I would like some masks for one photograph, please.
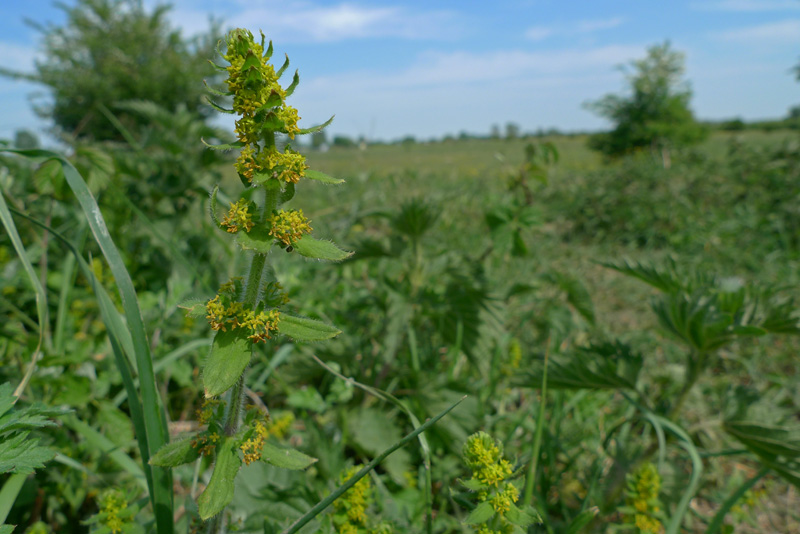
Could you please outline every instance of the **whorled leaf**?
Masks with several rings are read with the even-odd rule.
[[[226,437],[217,448],[214,470],[208,485],[197,501],[200,518],[206,520],[220,513],[233,499],[235,486],[234,481],[241,465],[241,460],[239,456],[239,450],[236,444],[238,440],[234,437]]]
[[[268,441],[262,446],[260,461],[280,468],[292,470],[304,470],[319,460],[294,449],[285,449],[278,447]]]
[[[330,339],[342,332],[338,329],[321,321],[305,318],[297,317],[281,313],[278,325],[278,332],[298,341],[320,341]]]
[[[252,352],[251,342],[238,331],[220,331],[215,335],[210,352],[203,369],[203,378],[206,397],[212,397],[222,394],[233,386],[242,374],[250,361]]]
[[[336,262],[345,260],[353,254],[352,252],[341,250],[333,242],[316,239],[306,234],[291,246],[302,256],[310,258]]]
[[[175,467],[195,461],[199,456],[197,449],[192,445],[194,438],[187,438],[182,440],[166,444],[159,449],[151,458],[149,464],[164,467]]]

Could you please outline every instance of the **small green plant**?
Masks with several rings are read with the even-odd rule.
[[[210,532],[223,531],[225,520],[223,512],[234,496],[234,481],[241,467],[259,460],[278,467],[303,470],[316,460],[296,450],[282,450],[268,441],[267,420],[259,411],[251,410],[241,418],[246,386],[245,373],[257,346],[280,334],[302,341],[318,341],[338,335],[338,330],[319,321],[293,316],[284,311],[289,299],[272,275],[266,257],[274,245],[310,257],[330,260],[343,259],[349,255],[328,242],[318,241],[310,237],[311,226],[300,210],[284,210],[280,206],[293,198],[296,184],[305,177],[332,183],[339,182],[320,173],[309,172],[304,157],[287,145],[282,152],[276,147],[276,134],[285,134],[290,138],[321,129],[300,130],[297,110],[285,103],[300,81],[297,74],[285,89],[278,81],[288,66],[288,61],[278,70],[270,63],[272,44],[265,48],[263,34],[259,44],[247,30],[234,30],[226,39],[227,50],[221,56],[228,64],[227,92],[217,92],[233,98],[233,109],[216,108],[239,116],[236,125],[237,143],[212,148],[219,149],[241,148],[235,167],[246,189],[220,220],[217,215],[217,188],[212,194],[212,215],[219,230],[236,235],[239,246],[251,256],[246,277],[235,277],[221,285],[217,295],[201,303],[193,302],[185,305],[191,315],[205,317],[215,334],[210,353],[203,366],[203,380],[206,400],[198,414],[198,422],[205,427],[196,434],[165,446],[150,460],[151,465],[174,467],[194,461],[201,455],[213,456],[214,466],[209,483],[198,499],[198,511],[202,520],[213,519]],[[225,400],[215,399],[228,391]]]
[[[463,461],[472,473],[471,478],[461,482],[470,492],[476,492],[478,503],[465,521],[480,534],[507,534],[524,532],[523,529],[535,523],[540,523],[541,519],[535,509],[528,505],[517,506],[521,494],[512,480],[515,474],[510,462],[504,458],[502,441],[496,440],[484,432],[478,432],[468,437],[462,452]]]

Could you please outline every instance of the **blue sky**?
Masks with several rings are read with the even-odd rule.
[[[379,0],[173,0],[169,19],[187,35],[208,29],[209,15],[222,20],[225,27],[243,26],[255,32],[260,28],[274,41],[278,54],[289,53],[293,68],[300,68],[301,84],[292,99],[306,126],[323,121],[335,113],[337,118],[328,132],[386,140],[412,135],[422,139],[457,132],[488,133],[492,124],[518,123],[524,131],[553,127],[565,130],[597,130],[609,125],[581,106],[584,102],[624,89],[623,74],[615,67],[644,56],[646,47],[670,39],[674,48],[686,54],[687,77],[695,94],[691,104],[697,116],[704,119],[739,117],[751,119],[784,117],[789,107],[800,103],[800,85],[789,70],[800,61],[800,0],[587,0],[401,1]],[[65,18],[50,0],[0,1],[0,66],[30,71],[39,47],[39,34],[22,23],[23,18],[57,23]],[[42,89],[25,83],[0,79],[0,137],[10,137],[16,129],[26,127],[40,132],[47,126],[31,112],[27,95]],[[143,0],[149,8],[158,2]]]

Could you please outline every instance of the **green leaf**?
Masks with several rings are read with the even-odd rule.
[[[278,331],[287,336],[298,341],[320,341],[332,338],[338,335],[341,331],[334,327],[323,322],[311,319],[296,317],[281,313],[278,325]]]
[[[244,143],[237,141],[233,143],[228,144],[212,145],[208,143],[201,137],[201,142],[207,147],[213,150],[220,150],[224,151],[242,148],[245,146]]]
[[[509,522],[521,527],[525,528],[533,524],[541,523],[542,519],[536,510],[529,506],[524,506],[523,508],[519,508],[514,504],[512,503],[509,510],[505,515]]]
[[[182,309],[187,310],[187,316],[192,317],[201,317],[207,315],[206,307],[207,299],[191,298],[193,299],[188,299],[180,303],[178,307]]]
[[[13,531],[15,527],[15,525],[0,525],[0,534],[12,534]]]
[[[577,534],[595,518],[599,512],[598,507],[591,507],[577,515],[572,521],[568,527],[567,534]]]
[[[269,442],[265,442],[262,448],[260,461],[280,468],[292,470],[304,470],[319,460],[294,449],[282,449]]]
[[[298,85],[299,83],[299,73],[300,72],[296,71],[293,77],[293,79],[290,85],[286,88],[285,93],[286,97],[291,96]]]
[[[218,514],[232,501],[234,494],[234,481],[241,465],[241,461],[236,444],[236,437],[226,437],[217,448],[216,461],[212,475],[208,485],[197,501],[198,509],[201,519],[206,520]]]
[[[305,235],[291,246],[302,256],[316,259],[331,261],[341,261],[351,256],[353,253],[339,249],[335,244],[329,241],[318,240],[308,235]]]
[[[150,460],[149,464],[164,467],[174,467],[192,462],[199,457],[199,452],[191,445],[195,438],[187,438],[180,441],[173,442],[162,446]]]
[[[306,169],[304,175],[307,178],[321,182],[327,184],[335,185],[344,183],[345,180],[332,177],[328,175],[321,172],[310,169]]]
[[[230,331],[218,331],[214,338],[211,349],[203,370],[203,377],[206,397],[213,397],[225,392],[233,386],[242,374],[250,361],[252,352],[251,342],[240,331],[232,330]]]
[[[38,440],[29,438],[29,432],[23,432],[4,439],[0,442],[0,473],[5,473],[9,472],[27,474],[33,473],[35,469],[44,467],[45,462],[52,460],[55,456],[55,451],[38,445]]]
[[[232,109],[227,109],[220,106],[214,102],[212,101],[210,97],[206,97],[207,102],[211,107],[217,111],[227,114],[234,114],[234,110]]]
[[[459,480],[460,483],[469,490],[473,492],[477,492],[487,488],[489,486],[483,483],[482,484],[479,480],[472,478],[466,480],[460,479]]]
[[[229,92],[225,92],[214,89],[208,85],[208,83],[204,80],[203,82],[207,90],[211,93],[218,96],[230,96],[234,93],[227,91]]]
[[[484,523],[493,517],[496,513],[490,502],[485,501],[478,504],[464,521],[467,525],[476,525]]]
[[[324,123],[320,125],[305,129],[300,129],[298,134],[307,134],[319,132],[332,123],[335,116],[333,116]]]
[[[289,59],[288,54],[285,54],[286,58],[284,63],[283,64],[276,73],[276,77],[279,79],[283,74],[289,66],[290,62]]]
[[[269,229],[262,225],[259,225],[252,228],[249,232],[241,231],[237,233],[238,237],[237,242],[243,250],[252,250],[258,253],[265,254],[269,252],[274,242],[274,237],[269,234]]]

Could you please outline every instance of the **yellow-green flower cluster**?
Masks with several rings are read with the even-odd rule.
[[[261,451],[268,434],[267,426],[261,421],[256,421],[253,427],[253,435],[239,446],[243,453],[243,462],[247,465],[261,458]]]
[[[369,477],[365,476],[360,479],[357,483],[334,502],[335,513],[343,519],[339,521],[334,520],[336,531],[341,534],[353,533],[358,531],[358,527],[366,527],[367,521],[367,516],[366,511],[371,499],[371,483]],[[344,483],[355,475],[364,466],[358,465],[350,468],[341,475],[339,480],[340,484]]]
[[[127,499],[124,493],[117,489],[109,489],[104,492],[99,500],[100,509],[97,516],[100,523],[106,527],[114,534],[121,533],[126,525],[131,522],[134,511],[128,509],[128,504]]]
[[[661,478],[655,466],[648,461],[627,477],[627,508],[630,512],[626,516],[627,521],[633,523],[641,534],[659,534],[663,532],[664,528],[660,520],[655,516],[661,513],[661,506],[658,496],[661,485]]]
[[[227,232],[231,233],[235,233],[242,229],[246,232],[250,231],[254,225],[252,221],[252,214],[250,211],[250,204],[246,199],[241,199],[236,202],[230,204],[230,208],[228,212],[222,219],[221,224],[227,228]]]
[[[206,432],[197,434],[191,442],[191,446],[198,451],[199,454],[203,456],[210,456],[216,449],[217,442],[221,439],[219,435],[216,431],[208,431]]]
[[[277,239],[287,246],[292,245],[305,234],[310,233],[312,230],[308,220],[304,216],[301,210],[278,210],[271,215],[269,219],[269,223],[271,227],[269,234]]]
[[[494,440],[487,434],[481,431],[470,436],[464,446],[462,453],[465,464],[472,470],[474,479],[491,487],[497,487],[512,474],[512,466],[503,456],[502,443]]]
[[[221,286],[218,294],[206,303],[206,317],[213,330],[223,330],[242,328],[249,332],[248,338],[255,342],[262,342],[271,338],[271,333],[277,329],[281,314],[276,309],[264,310],[249,310],[244,308],[241,302],[237,300],[237,296],[241,291],[241,278],[235,278]]]
[[[495,440],[485,432],[477,432],[469,437],[463,448],[462,455],[465,463],[472,472],[471,486],[480,488],[478,492],[478,503],[490,503],[496,515],[489,522],[476,526],[476,530],[482,534],[513,532],[514,525],[506,521],[505,516],[519,499],[519,490],[508,480],[512,474],[513,470],[510,462],[503,458],[503,443]]]
[[[285,412],[273,419],[271,418],[267,428],[268,434],[273,436],[279,439],[283,439],[285,437],[294,421],[294,415],[290,412]]]
[[[304,174],[308,167],[303,156],[287,147],[282,154],[276,149],[271,134],[276,131],[286,133],[292,140],[300,131],[298,124],[300,118],[296,109],[286,104],[286,91],[280,86],[274,66],[269,63],[269,52],[265,53],[262,40],[260,44],[256,42],[251,32],[242,29],[231,32],[227,40],[227,53],[223,56],[230,64],[226,69],[228,73],[227,87],[233,96],[233,111],[240,116],[235,127],[238,140],[244,145],[235,166],[240,175],[252,182],[257,175],[266,179],[274,178],[287,182],[296,183]]]

